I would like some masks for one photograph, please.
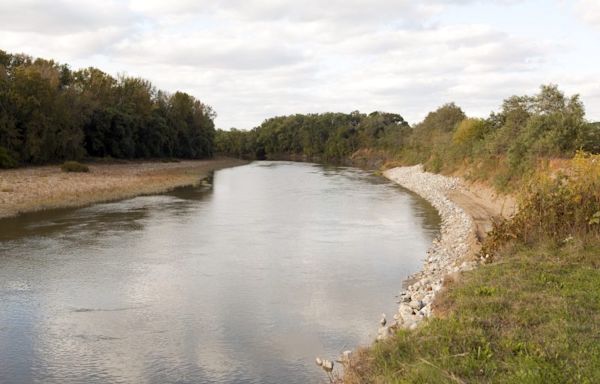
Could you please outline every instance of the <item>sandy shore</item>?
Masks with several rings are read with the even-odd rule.
[[[474,268],[478,262],[474,256],[479,248],[481,239],[490,228],[493,216],[510,216],[516,208],[515,202],[509,197],[499,196],[490,188],[480,185],[468,185],[458,178],[424,172],[421,166],[393,168],[384,172],[385,177],[418,194],[430,202],[438,211],[442,220],[440,236],[433,243],[429,250],[422,270],[412,275],[408,280],[408,285],[400,295],[398,312],[394,316],[395,323],[378,331],[378,339],[384,339],[389,336],[394,327],[413,329],[424,319],[432,315],[432,304],[437,293],[442,289],[444,278],[449,275]]]
[[[220,159],[196,161],[183,161],[176,163],[148,162],[135,162],[123,164],[91,164],[89,173],[63,173],[59,166],[30,167],[12,170],[0,170],[0,218],[16,215],[20,213],[54,208],[80,206],[98,202],[122,199],[145,194],[161,193],[174,188],[198,183],[212,171],[246,163],[238,159],[220,158]]]

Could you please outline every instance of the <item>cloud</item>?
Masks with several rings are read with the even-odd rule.
[[[186,0],[180,1],[175,4],[158,0],[132,0],[130,8],[148,15],[215,14],[232,18],[256,21],[271,21],[284,20],[296,22],[310,22],[322,20],[335,21],[343,23],[378,21],[403,18],[419,15],[426,16],[440,9],[440,5],[449,2],[439,1],[417,2],[409,0],[373,0],[368,2],[357,0],[331,0],[325,3],[318,0],[305,0],[301,4],[282,0],[239,0],[217,1],[196,1]]]
[[[123,27],[135,22],[134,15],[127,11],[118,0],[111,0],[100,2],[84,2],[72,0],[21,0],[19,1],[6,1],[0,2],[0,30],[5,31],[59,35],[77,33],[118,26]]]
[[[159,30],[140,34],[134,38],[125,40],[115,47],[114,54],[120,57],[134,62],[138,61],[151,62],[176,66],[192,66],[206,69],[265,70],[281,66],[292,65],[303,60],[303,52],[289,45],[280,43],[272,34],[252,31],[252,40],[243,37],[243,31],[236,31],[219,29],[215,31],[187,32],[183,33]]]
[[[600,3],[596,0],[578,0],[576,6],[576,10],[582,19],[588,23],[592,25],[600,28]]]
[[[156,0],[107,1],[99,4],[89,1],[60,0],[56,2],[27,0],[0,4],[0,49],[29,53],[85,66],[94,65],[112,73],[123,72],[150,79],[159,87],[170,91],[181,90],[191,93],[215,108],[218,113],[217,126],[251,128],[272,115],[329,111],[386,110],[400,113],[411,122],[417,122],[429,111],[448,101],[456,101],[469,113],[483,115],[495,108],[509,95],[535,92],[540,83],[556,82],[570,89],[580,86],[590,113],[600,110],[600,99],[593,91],[598,88],[598,71],[591,66],[585,71],[558,67],[552,64],[599,60],[597,53],[588,53],[585,58],[576,55],[589,49],[572,49],[582,43],[575,39],[563,40],[528,34],[517,24],[510,26],[497,22],[494,13],[506,6],[522,6],[524,2],[513,0],[371,0],[332,0],[328,2],[308,0],[298,3],[281,0],[175,0],[168,2]],[[590,23],[599,23],[600,6],[591,0],[577,0],[581,15]],[[530,7],[536,0],[526,0]],[[560,17],[576,18],[566,13]],[[577,72],[577,77],[564,75]]]
[[[108,53],[114,45],[120,42],[130,34],[129,30],[125,28],[115,27],[108,27],[90,31],[82,31],[78,33],[63,34],[59,38],[49,35],[33,32],[5,31],[0,32],[3,44],[0,48],[14,52],[32,54],[46,58],[53,58],[60,61],[73,60],[83,57],[90,57]],[[59,57],[56,53],[60,53]]]

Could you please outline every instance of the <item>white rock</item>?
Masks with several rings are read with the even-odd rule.
[[[352,355],[352,351],[351,350],[347,350],[342,353],[341,358],[340,360],[345,364],[349,363]]]
[[[392,333],[390,328],[386,326],[382,326],[384,327],[379,328],[378,333],[377,340],[381,341],[385,340],[390,337]]]
[[[411,308],[416,311],[420,310],[424,305],[422,301],[420,300],[414,300],[410,302],[410,308]]]
[[[415,280],[400,297],[397,317],[393,317],[404,327],[410,329],[416,328],[419,322],[431,315],[431,303],[436,295],[442,288],[442,282],[444,277],[449,274],[472,269],[477,265],[472,262],[466,262],[461,260],[469,250],[469,239],[474,237],[475,229],[472,219],[465,212],[446,197],[446,193],[451,190],[458,190],[462,189],[460,179],[424,172],[422,166],[393,168],[383,173],[386,177],[415,192],[427,200],[438,210],[441,220],[440,236],[435,238],[427,252],[427,257],[421,272],[413,274],[410,278]]]

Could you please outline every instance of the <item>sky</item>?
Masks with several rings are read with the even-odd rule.
[[[272,0],[110,0],[98,1],[74,0],[0,0],[0,49],[13,53],[25,53],[69,64],[74,69],[95,66],[113,75],[124,74],[146,78],[164,91],[186,91],[216,109],[216,127],[248,129],[258,126],[265,118],[294,113],[381,111],[399,113],[412,124],[422,120],[427,113],[448,102],[455,102],[470,116],[485,117],[511,95],[535,94],[542,84],[557,84],[567,95],[581,94],[589,120],[600,120],[600,0],[312,0],[294,1]]]

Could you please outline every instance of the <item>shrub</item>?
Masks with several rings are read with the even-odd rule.
[[[67,172],[72,172],[85,173],[90,171],[88,166],[80,163],[76,161],[65,161],[61,166],[62,171]]]
[[[15,168],[18,164],[17,162],[5,147],[0,147],[0,168]]]
[[[456,129],[453,134],[452,140],[453,144],[461,146],[467,146],[471,147],[475,141],[480,140],[484,137],[486,126],[485,121],[481,119],[471,118],[467,118],[458,124]]]
[[[589,123],[581,133],[579,140],[580,147],[584,150],[591,153],[598,154],[600,153],[600,122],[595,123]]]
[[[526,242],[547,239],[555,241],[563,241],[575,235],[588,236],[600,236],[600,155],[594,155],[582,152],[578,152],[566,169],[554,174],[548,170],[539,172],[530,180],[520,196],[519,211],[512,219],[499,222],[495,224],[483,247],[483,253],[492,254],[503,244],[513,239]]]

